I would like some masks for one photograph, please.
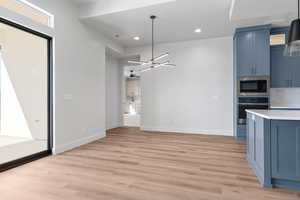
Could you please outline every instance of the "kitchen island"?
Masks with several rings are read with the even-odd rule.
[[[271,188],[274,187],[279,187],[300,190],[300,110],[247,110],[247,159],[263,186]]]

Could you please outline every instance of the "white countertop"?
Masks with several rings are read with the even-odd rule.
[[[279,120],[300,120],[300,110],[246,110],[246,112],[268,119]]]

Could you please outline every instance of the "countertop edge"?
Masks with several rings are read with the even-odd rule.
[[[246,110],[247,113],[250,113],[261,117],[266,119],[273,120],[280,120],[295,121],[300,121],[300,117],[298,115],[297,117],[291,116],[271,116],[273,115],[269,116],[271,115],[262,114],[258,112],[250,110]]]
[[[267,119],[271,119],[269,116],[258,113],[254,111],[248,110],[245,111],[248,113],[249,113],[262,117]]]

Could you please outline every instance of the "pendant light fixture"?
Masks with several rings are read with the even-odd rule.
[[[292,21],[290,28],[288,40],[288,42],[285,48],[284,53],[285,56],[300,56],[300,20],[299,11],[300,9],[299,4],[299,0],[298,1],[298,18]]]
[[[137,64],[143,67],[143,69],[141,69],[141,72],[143,72],[151,70],[156,68],[169,66],[173,67],[177,66],[175,65],[170,63],[170,61],[160,62],[159,61],[164,58],[169,56],[169,53],[165,53],[157,57],[154,57],[154,21],[157,17],[153,15],[149,17],[152,21],[152,56],[150,60],[148,61],[128,61],[128,63],[135,64]]]

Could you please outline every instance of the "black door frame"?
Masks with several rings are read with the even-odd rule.
[[[0,23],[2,23],[13,27],[26,32],[43,38],[47,40],[48,42],[48,47],[47,51],[48,55],[48,67],[47,71],[48,75],[47,84],[48,89],[47,94],[48,94],[47,101],[47,114],[48,120],[47,129],[48,133],[47,135],[48,149],[44,151],[12,161],[7,163],[1,164],[0,165],[0,172],[3,171],[19,166],[52,154],[53,140],[53,38],[50,36],[45,34],[29,28],[11,21],[4,18],[0,17]]]

